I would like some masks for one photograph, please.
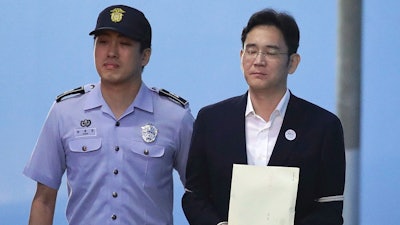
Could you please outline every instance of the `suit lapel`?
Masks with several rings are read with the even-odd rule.
[[[235,148],[238,151],[234,151],[233,160],[237,163],[243,164],[247,164],[246,142],[245,135],[245,112],[247,101],[247,93],[238,98],[236,103],[234,103],[233,108],[230,113],[234,113],[232,115],[231,122],[235,124],[232,126],[232,130],[226,132],[232,132],[233,134],[237,134],[237,140],[233,140],[236,144]]]
[[[302,117],[303,111],[298,105],[299,103],[299,99],[290,93],[291,96],[288,104],[283,123],[278,136],[275,146],[268,165],[271,166],[287,166],[290,161],[291,155],[292,155],[299,137],[300,125],[300,118]],[[293,130],[297,136],[294,140],[290,140],[293,135]]]

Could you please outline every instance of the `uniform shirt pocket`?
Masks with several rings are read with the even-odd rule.
[[[171,176],[172,162],[171,158],[169,153],[164,146],[151,144],[151,145],[137,142],[133,142],[130,147],[130,153],[127,159],[132,167],[129,174],[134,179],[140,178],[140,179],[147,191],[154,190],[158,190],[161,188],[165,188],[165,186]]]
[[[86,139],[78,139],[72,140],[68,143],[69,147],[69,149],[73,152],[80,153],[84,153],[93,152],[99,150],[101,147],[102,143],[100,138],[94,138],[88,139],[84,138]]]
[[[142,156],[145,157],[159,158],[163,156],[165,151],[164,152],[164,147],[160,146],[154,146],[138,145],[134,145],[131,149],[133,152]]]

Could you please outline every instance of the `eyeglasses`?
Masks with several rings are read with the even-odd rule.
[[[252,60],[256,59],[258,55],[261,55],[264,59],[269,60],[271,60],[279,58],[279,54],[280,55],[290,54],[287,52],[279,52],[279,50],[274,48],[269,49],[266,51],[262,51],[257,48],[253,47],[246,47],[244,50],[244,56],[245,56]]]

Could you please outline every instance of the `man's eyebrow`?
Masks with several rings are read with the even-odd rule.
[[[279,46],[275,45],[268,45],[264,47],[267,47],[265,48],[272,49],[278,49],[276,50],[280,49]]]
[[[117,37],[120,38],[124,38],[131,39],[127,36],[123,34],[119,33],[118,33]]]
[[[252,43],[249,43],[244,46],[248,47],[256,47],[256,44]]]
[[[279,46],[275,45],[264,45],[266,46],[261,46],[261,49],[265,48],[268,49],[274,49],[279,50],[280,48]],[[258,44],[253,43],[249,43],[245,45],[245,48],[250,47],[255,47],[259,48],[260,47],[256,45]]]

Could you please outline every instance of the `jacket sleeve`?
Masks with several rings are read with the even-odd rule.
[[[200,111],[195,122],[193,132],[186,172],[186,179],[185,192],[182,201],[183,210],[190,225],[216,225],[224,220],[219,218],[215,208],[211,202],[210,197],[210,183],[208,174],[209,168],[207,168],[206,159],[206,138],[205,125],[203,118],[201,111]]]
[[[343,196],[345,180],[345,152],[343,130],[340,120],[335,117],[327,126],[323,135],[323,139],[321,149],[320,174],[317,186],[317,198],[313,200],[315,201],[314,209],[306,216],[296,223],[296,225],[339,225],[343,224],[342,210],[343,208]]]

